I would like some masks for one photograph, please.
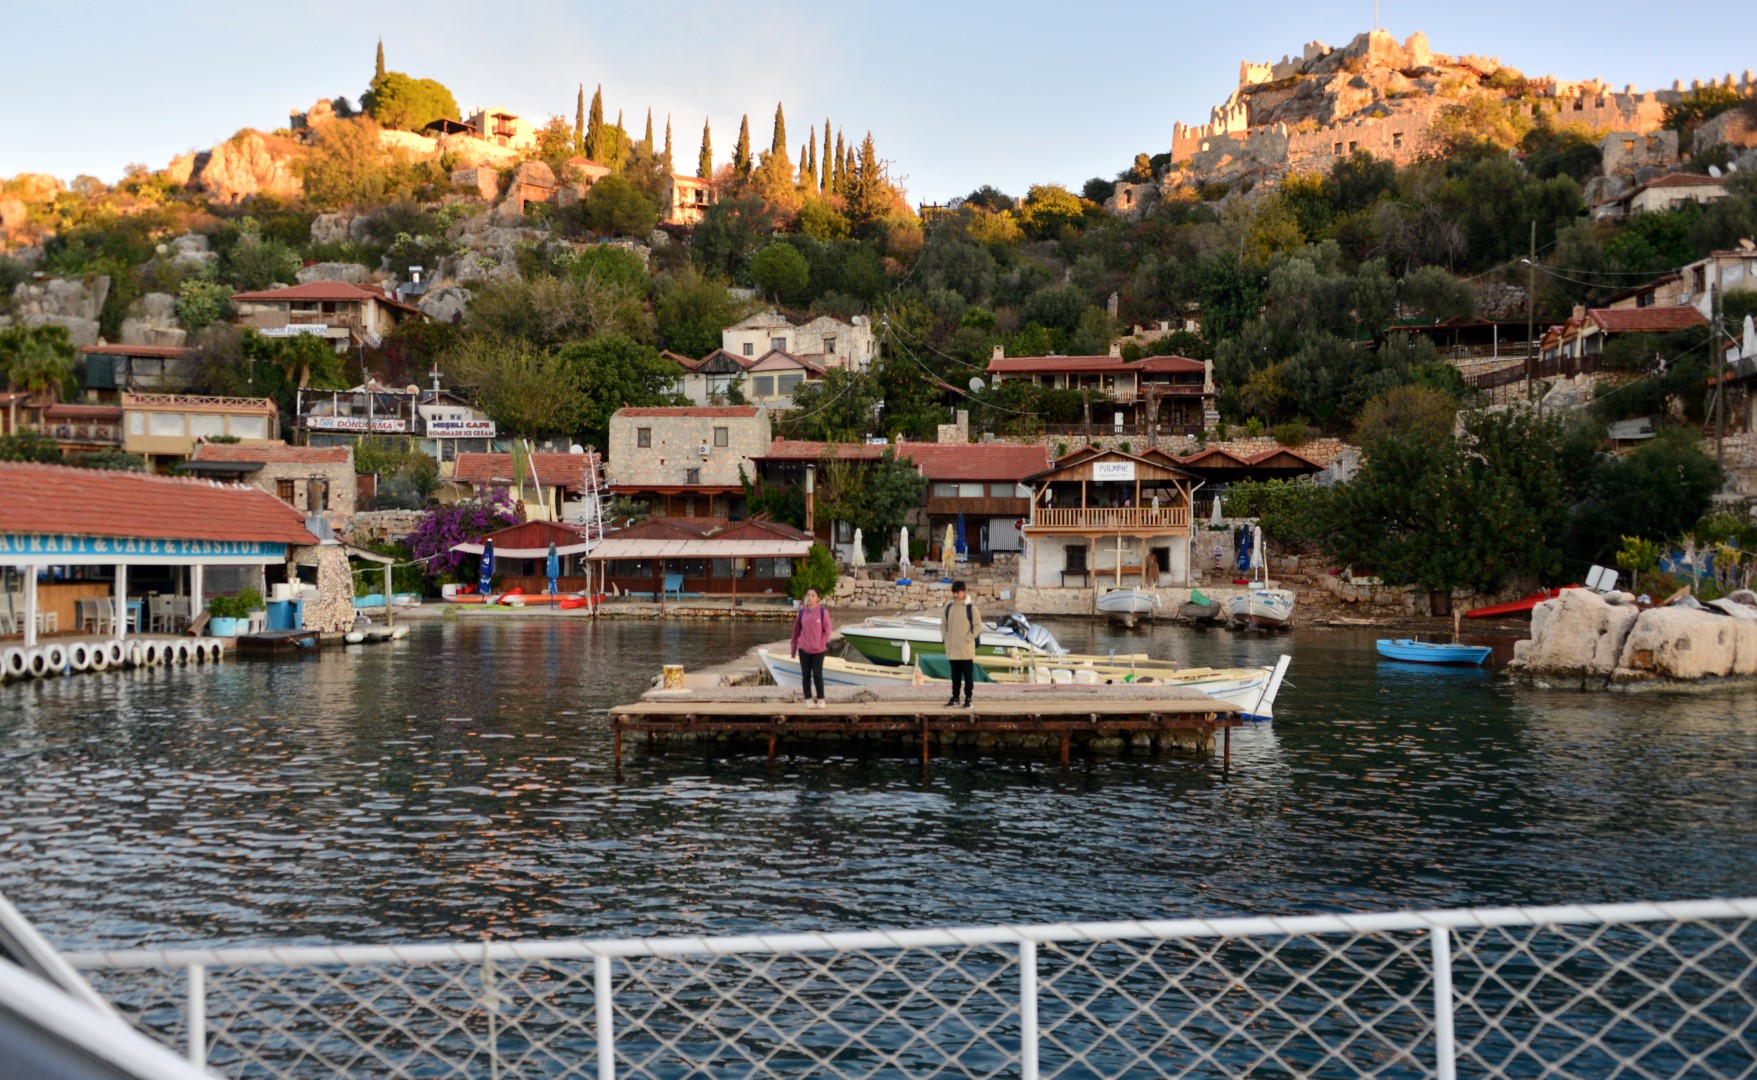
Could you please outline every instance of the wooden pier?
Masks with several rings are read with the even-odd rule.
[[[1099,696],[1100,687],[983,687],[970,708],[945,707],[942,688],[833,690],[823,709],[808,708],[798,697],[774,690],[651,693],[636,703],[611,708],[616,760],[620,763],[624,733],[644,733],[652,747],[660,737],[708,735],[763,742],[772,761],[781,742],[801,738],[888,736],[918,743],[924,767],[936,738],[945,746],[968,740],[1006,740],[1028,748],[1056,746],[1065,765],[1075,744],[1085,746],[1100,740],[1120,740],[1124,746],[1144,738],[1155,751],[1165,742],[1212,747],[1216,733],[1221,739],[1223,765],[1230,765],[1230,729],[1243,723],[1237,707],[1189,691],[1187,696],[1136,694]]]

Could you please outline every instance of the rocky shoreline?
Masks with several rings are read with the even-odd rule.
[[[1617,592],[1601,595],[1586,589],[1573,589],[1534,608],[1530,638],[1517,643],[1509,673],[1533,683],[1553,687],[1623,690],[1657,686],[1700,685],[1706,680],[1757,678],[1757,596],[1746,590],[1733,594],[1720,610],[1691,602],[1644,608],[1629,593]]]

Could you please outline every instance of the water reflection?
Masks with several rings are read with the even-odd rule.
[[[864,745],[811,749],[778,761],[711,748],[630,754],[617,777],[604,709],[637,694],[662,660],[701,666],[778,635],[776,624],[487,622],[420,625],[406,642],[288,661],[94,675],[0,687],[0,886],[61,941],[76,945],[598,934],[947,923],[1756,893],[1756,690],[1735,687],[1710,694],[1586,695],[1518,689],[1499,677],[1379,663],[1370,632],[1310,632],[1279,640],[1160,629],[1128,635],[1082,620],[1055,627],[1067,644],[1086,650],[1151,651],[1202,664],[1270,663],[1285,648],[1297,656],[1274,724],[1235,731],[1230,777],[1209,763],[1146,755],[1078,761],[1064,774],[1049,755],[948,756],[924,782],[911,759]]]

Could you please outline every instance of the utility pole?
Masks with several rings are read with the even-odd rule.
[[[1534,398],[1534,383],[1537,343],[1535,337],[1535,318],[1534,314],[1536,261],[1536,222],[1534,218],[1530,227],[1530,252],[1528,260],[1528,290],[1527,294],[1528,334],[1528,341],[1526,365],[1527,379],[1527,396],[1528,402]]]

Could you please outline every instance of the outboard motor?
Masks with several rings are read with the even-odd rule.
[[[1024,614],[1015,612],[1002,617],[997,623],[998,628],[1008,630],[1022,638],[1039,652],[1051,655],[1062,655],[1068,652],[1047,628],[1032,624]]]

